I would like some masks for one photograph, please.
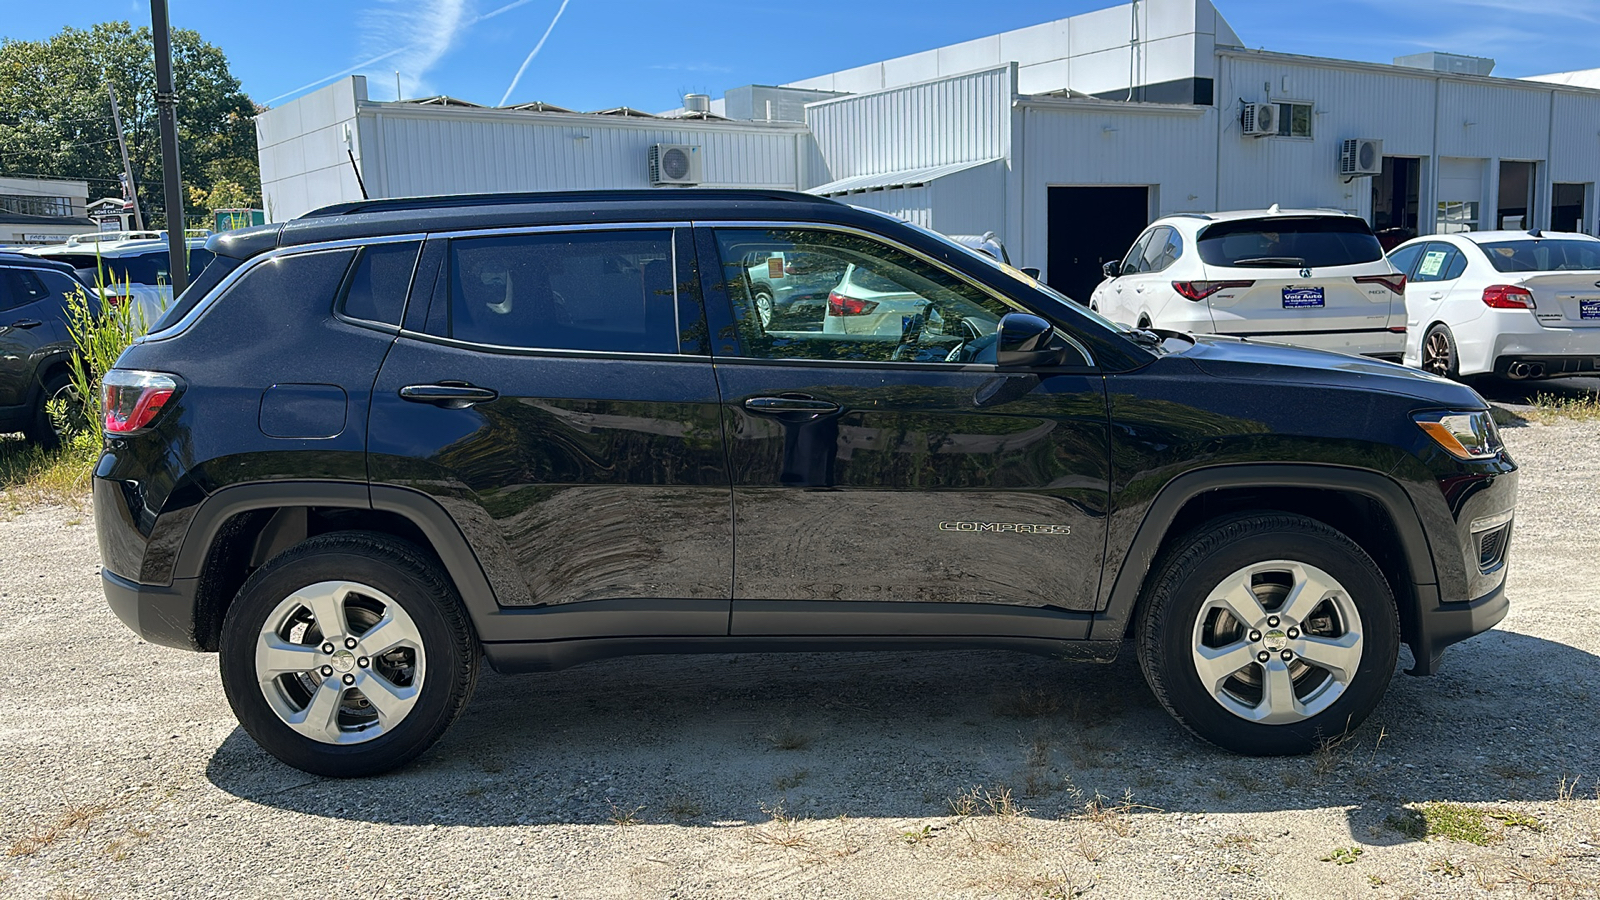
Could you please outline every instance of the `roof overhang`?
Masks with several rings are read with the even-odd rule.
[[[835,196],[868,191],[920,186],[944,177],[975,168],[1004,161],[999,157],[987,159],[920,168],[900,170],[892,172],[846,178],[808,189],[807,193],[825,196]]]

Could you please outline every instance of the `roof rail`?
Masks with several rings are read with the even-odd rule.
[[[316,218],[357,214],[489,206],[617,201],[657,201],[665,199],[692,201],[743,200],[758,200],[815,203],[836,203],[832,199],[799,192],[765,189],[714,189],[695,188],[682,190],[632,189],[556,192],[535,192],[447,195],[353,201],[325,206],[303,214],[300,218]]]

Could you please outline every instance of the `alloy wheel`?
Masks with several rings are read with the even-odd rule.
[[[1429,373],[1446,377],[1450,374],[1452,351],[1449,339],[1443,331],[1434,330],[1425,337],[1423,348],[1422,368]]]
[[[279,603],[267,618],[256,641],[255,670],[261,692],[277,717],[301,735],[324,744],[352,744],[372,740],[390,731],[412,711],[423,684],[426,660],[419,629],[403,608],[380,590],[354,582],[328,581],[306,586]]]
[[[1314,566],[1293,560],[1272,560],[1253,564],[1234,572],[1210,591],[1198,614],[1193,631],[1193,663],[1204,689],[1228,712],[1252,722],[1275,725],[1295,723],[1321,714],[1345,693],[1357,673],[1363,654],[1362,622],[1353,599],[1332,575]]]

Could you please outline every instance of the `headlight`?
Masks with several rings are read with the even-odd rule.
[[[1429,412],[1416,414],[1413,419],[1437,444],[1456,458],[1466,460],[1478,460],[1492,458],[1504,448],[1489,410],[1471,412]]]

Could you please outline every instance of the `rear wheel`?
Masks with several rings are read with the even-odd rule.
[[[1450,329],[1441,322],[1430,327],[1422,340],[1421,355],[1421,368],[1429,373],[1452,379],[1460,379],[1459,360],[1456,343]]]
[[[1383,696],[1395,668],[1399,642],[1397,613],[1389,584],[1367,554],[1342,533],[1311,519],[1286,514],[1264,513],[1214,521],[1192,533],[1158,570],[1137,625],[1139,660],[1153,692],[1174,718],[1199,737],[1228,750],[1249,755],[1277,755],[1306,752],[1353,729],[1363,721]]]
[[[425,751],[463,710],[477,677],[477,647],[455,591],[437,567],[410,544],[376,533],[342,532],[310,538],[261,568],[246,583],[224,619],[220,653],[221,674],[228,700],[243,728],[266,750],[293,767],[334,778],[366,776],[398,768]]]
[[[45,382],[30,424],[25,430],[25,435],[31,440],[47,449],[58,447],[87,424],[83,400],[70,376],[64,372],[58,372]],[[64,404],[65,422],[58,424],[48,409],[53,401],[60,401]]]

